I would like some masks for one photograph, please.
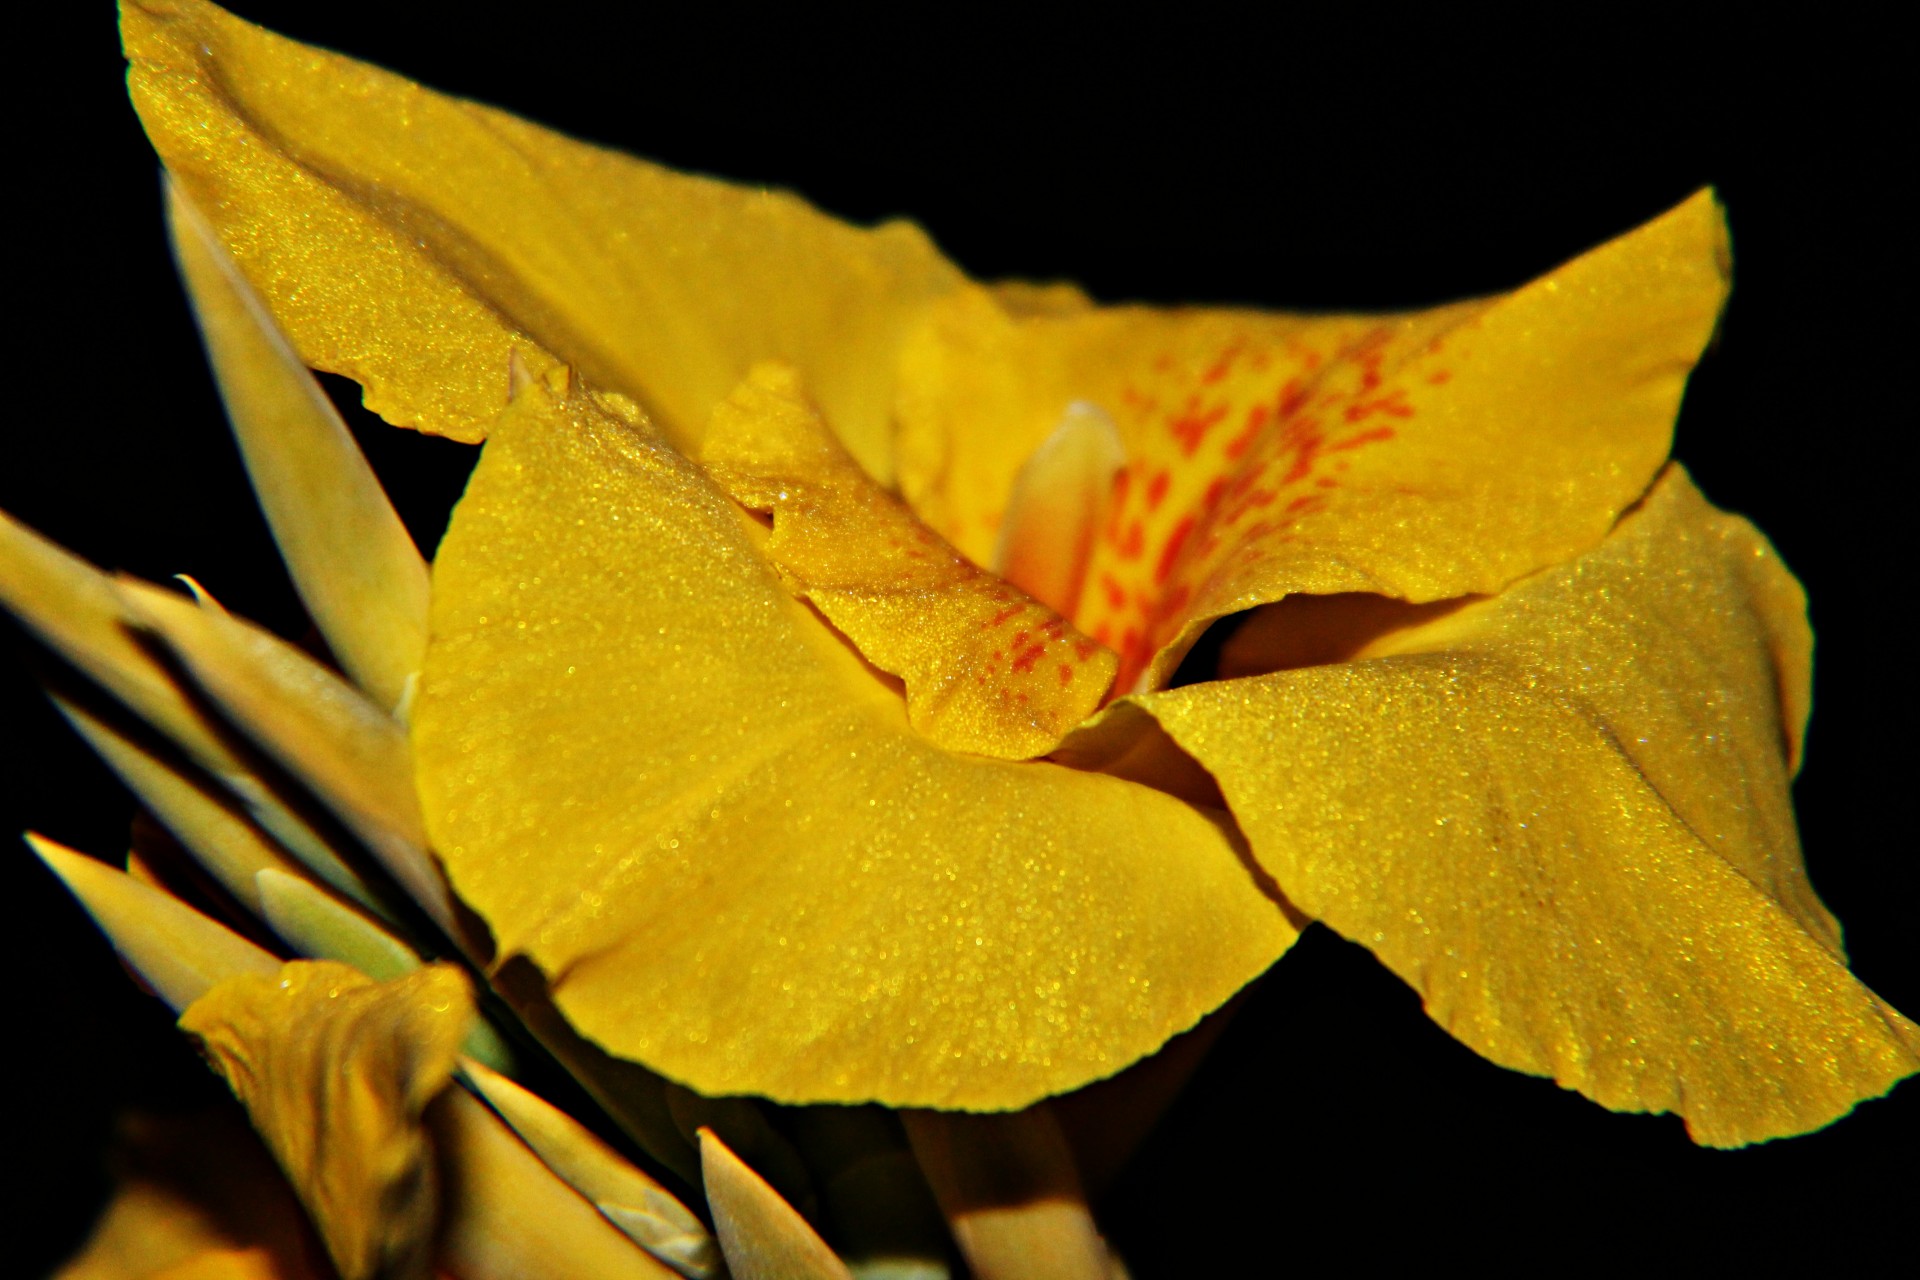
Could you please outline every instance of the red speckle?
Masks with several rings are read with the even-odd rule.
[[[1293,484],[1304,478],[1312,469],[1316,456],[1323,444],[1324,438],[1316,433],[1301,441],[1298,446],[1299,452],[1294,462],[1280,482],[1283,486]]]
[[[1089,640],[1081,640],[1074,643],[1073,650],[1077,660],[1083,662],[1087,661],[1097,652],[1099,645]]]
[[[1202,411],[1190,400],[1189,407],[1170,421],[1169,430],[1179,442],[1184,456],[1190,457],[1196,452],[1208,431],[1227,415],[1227,407],[1224,403]]]
[[[1227,488],[1227,480],[1223,477],[1217,477],[1211,481],[1202,498],[1201,505],[1202,511],[1210,513],[1217,507]]]
[[[1370,329],[1348,348],[1342,354],[1362,359],[1374,353],[1386,343],[1390,336],[1389,330],[1383,326],[1377,325]]]
[[[1109,543],[1117,543],[1119,539],[1125,506],[1132,480],[1132,471],[1130,467],[1123,469],[1116,474],[1113,484],[1113,493],[1104,536]]]
[[[1224,349],[1214,363],[1201,376],[1201,381],[1205,386],[1217,383],[1228,373],[1239,353],[1241,343],[1235,342]]]
[[[1064,687],[1070,685],[1073,679],[1074,669],[1070,664],[1062,663],[1057,667],[1060,684]]]
[[[1267,422],[1271,412],[1266,404],[1257,404],[1249,410],[1243,431],[1225,446],[1225,456],[1229,459],[1236,459],[1242,456],[1257,438],[1260,432]]]
[[[1426,381],[1432,385],[1443,385],[1449,381],[1452,375],[1450,370],[1439,370],[1429,375]]]
[[[1018,650],[1027,643],[1030,635],[1028,631],[1023,630],[1015,633],[1009,645],[1009,649]]]
[[[1291,515],[1301,513],[1317,507],[1323,505],[1324,499],[1319,495],[1305,495],[1295,498],[1288,503],[1285,509],[1285,513]]]
[[[1144,528],[1141,522],[1137,520],[1131,523],[1127,529],[1124,539],[1115,550],[1121,558],[1130,560],[1139,558],[1144,549]]]
[[[1343,411],[1346,422],[1358,422],[1378,414],[1405,419],[1413,416],[1413,409],[1404,403],[1405,390],[1398,388],[1383,397],[1370,401],[1350,405]]]
[[[1170,483],[1170,473],[1163,469],[1154,475],[1148,484],[1145,499],[1148,512],[1156,511],[1167,494]]]
[[[1108,623],[1102,622],[1095,627],[1091,633],[1091,637],[1098,645],[1107,646],[1110,641],[1111,633]],[[1122,595],[1120,603],[1124,603],[1124,595]]]
[[[1024,611],[1024,605],[1016,604],[1003,610],[983,623],[982,629],[989,630],[997,627]]]
[[[1066,623],[1064,619],[1056,616],[1038,628],[1043,635],[1057,639],[1065,631]]]
[[[1125,588],[1111,573],[1103,573],[1100,584],[1109,607],[1117,611],[1124,606],[1127,598]],[[1105,637],[1097,637],[1104,645]]]
[[[1015,656],[1010,665],[1012,670],[1018,672],[1025,672],[1031,669],[1038,660],[1045,652],[1045,646],[1040,644],[1033,644],[1022,650]]]
[[[1169,578],[1183,546],[1194,527],[1194,519],[1191,515],[1182,517],[1173,527],[1163,547],[1155,569],[1154,578],[1157,583],[1163,583]]]
[[[1327,452],[1340,452],[1349,451],[1371,443],[1387,440],[1394,437],[1395,431],[1392,427],[1380,426],[1347,438],[1327,447]]]
[[[1339,487],[1339,481],[1331,477],[1323,476],[1315,478],[1315,485],[1320,488],[1325,489],[1330,489]]]
[[[1173,366],[1172,355],[1163,353],[1154,360],[1153,367],[1156,371],[1164,373],[1170,371]]]

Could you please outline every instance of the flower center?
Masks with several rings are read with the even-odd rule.
[[[949,749],[1013,760],[1043,756],[1100,705],[1118,670],[1118,656],[1076,630],[1065,616],[962,555],[862,470],[829,429],[789,365],[761,364],[716,412],[702,446],[702,462],[711,478],[743,509],[772,516],[772,531],[760,547],[789,592],[808,601],[871,665],[902,679],[909,723],[926,738]],[[1049,571],[1058,585],[1085,571],[1085,547],[1072,565]],[[1073,473],[1064,461],[1088,449],[1069,436],[1061,451],[1063,473]],[[1090,545],[1090,532],[1075,537]]]
[[[991,568],[999,575],[1065,617],[1073,618],[1083,590],[1094,545],[1112,500],[1114,483],[1127,461],[1119,434],[1109,414],[1090,402],[1076,401],[1068,406],[1059,424],[1019,469],[1002,520]]]

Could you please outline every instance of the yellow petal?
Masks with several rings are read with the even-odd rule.
[[[429,1265],[438,1191],[434,1163],[419,1120],[426,1105],[448,1083],[461,1041],[475,1013],[467,978],[453,965],[433,965],[383,984],[342,964],[297,960],[274,975],[247,975],[223,981],[189,1007],[179,1021],[240,1099],[314,1220],[343,1279],[425,1276]]]
[[[705,1190],[715,1219],[716,1229],[732,1275],[739,1280],[853,1280],[852,1274],[798,1213],[707,1128],[699,1131]]]
[[[274,956],[157,888],[48,839],[31,833],[24,837],[37,856],[62,880],[105,934],[123,960],[174,1010],[182,1010],[217,984],[236,976],[272,974],[280,964]]]
[[[745,1097],[709,1097],[669,1081],[663,1092],[671,1119],[697,1152],[702,1128],[713,1131],[737,1156],[749,1161],[778,1192],[792,1202],[813,1206],[817,1200],[811,1163],[803,1160],[795,1143],[769,1122],[766,1110],[758,1100]]]
[[[443,1273],[466,1280],[676,1280],[676,1274],[621,1234],[594,1207],[567,1186],[495,1115],[462,1088],[443,1091],[426,1112],[445,1181],[445,1216],[437,1258]]]
[[[297,877],[297,864],[261,830],[236,810],[236,806],[181,766],[79,704],[57,696],[54,703],[68,721],[198,862],[235,900],[259,916],[262,909],[255,875],[265,870]]]
[[[1018,469],[1075,401],[1097,404],[1114,420],[1128,457],[1074,622],[1123,655],[1122,689],[1143,673],[1157,687],[1209,620],[1296,592],[1370,591],[1420,602],[1493,589],[1594,545],[1664,462],[1684,380],[1711,332],[1726,291],[1727,239],[1714,198],[1704,191],[1668,214],[1503,297],[1400,316],[1292,317],[1220,310],[1119,308],[1017,317],[981,290],[954,295],[909,349],[901,388],[901,488],[914,507],[962,551],[985,563]]]
[[[1598,549],[1490,598],[1387,636],[1349,662],[1193,686],[1138,701],[1216,776],[1260,863],[1301,908],[1368,946],[1420,991],[1434,1019],[1494,1062],[1554,1078],[1614,1109],[1680,1112],[1698,1142],[1731,1146],[1818,1128],[1920,1068],[1920,1031],[1847,973],[1835,927],[1806,882],[1788,796],[1787,742],[1802,705],[1808,637],[1797,588],[1752,526],[1709,507],[1676,466]]]
[[[468,1082],[564,1182],[588,1200],[629,1238],[691,1280],[702,1280],[717,1273],[720,1260],[715,1242],[703,1224],[663,1186],[614,1152],[580,1123],[535,1094],[479,1064],[468,1061],[461,1069]]]
[[[963,558],[867,476],[828,430],[789,366],[760,365],[716,413],[701,455],[710,473],[743,507],[773,515],[773,531],[763,550],[794,590],[808,599],[876,666],[904,679],[908,720],[939,746],[1007,759],[1026,759],[1045,754],[1073,727],[1095,710],[1113,682],[1117,657],[1078,632],[1052,609]]]
[[[987,1108],[1017,1106],[1118,1070],[1193,1023],[1275,959],[1295,936],[1277,907],[1254,887],[1231,840],[1209,819],[1148,788],[1043,763],[1011,763],[941,751],[910,730],[896,696],[778,582],[752,541],[755,526],[679,454],[580,399],[553,404],[535,387],[490,439],[434,566],[434,635],[412,725],[423,809],[454,886],[493,927],[502,959],[524,952],[551,978],[554,1001],[586,1038],[709,1094]]]
[[[377,908],[375,895],[304,816],[283,801],[258,771],[259,759],[234,747],[230,734],[137,634],[140,623],[111,578],[0,512],[0,601],[44,642],[176,745],[245,807],[249,815],[320,878],[361,904]]]
[[[657,1073],[633,1061],[614,1057],[599,1045],[581,1036],[556,1009],[543,976],[530,963],[507,961],[493,975],[492,984],[527,1031],[586,1092],[611,1121],[648,1156],[692,1186],[699,1180],[698,1156],[690,1135],[683,1132],[665,1096],[672,1085]]]
[[[128,609],[161,638],[201,688],[252,739],[303,782],[364,841],[386,869],[449,938],[463,938],[443,881],[428,852],[411,779],[411,764],[404,728],[351,685],[292,645],[251,624],[134,579],[121,579],[116,587]]]
[[[391,710],[400,706],[425,652],[428,599],[427,568],[357,445],[315,379],[302,366],[200,212],[169,182],[167,186],[169,222],[176,254],[249,475],[299,594],[334,657],[375,702]]]
[[[979,1280],[1107,1280],[1106,1248],[1093,1223],[1067,1141],[1049,1107],[1043,1105],[1004,1115],[974,1116],[940,1112],[907,1112],[901,1115],[914,1150],[967,1261],[970,1273]]]
[[[488,108],[440,96],[381,70],[274,36],[199,0],[129,0],[122,14],[135,105],[169,170],[211,221],[306,363],[362,382],[369,407],[395,422],[474,441],[507,400],[509,358],[517,351],[537,378],[564,360],[594,383],[638,398],[684,447],[699,438],[714,407],[759,359],[784,358],[801,367],[862,466],[883,479],[891,472],[887,436],[896,350],[927,300],[960,282],[921,231],[900,222],[865,231],[831,220],[792,195],[686,176],[568,139]]]
[[[255,891],[261,917],[298,955],[348,964],[377,981],[396,979],[419,968],[422,962],[413,949],[377,924],[302,878],[265,868],[256,877]]]
[[[307,880],[272,869],[263,869],[255,876],[259,915],[297,955],[343,963],[378,981],[393,980],[419,969],[423,962],[413,949],[366,915]],[[476,1017],[462,1046],[462,1053],[501,1071],[513,1071],[513,1053],[489,1021]]]

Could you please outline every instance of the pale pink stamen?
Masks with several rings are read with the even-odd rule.
[[[1094,542],[1105,518],[1115,476],[1125,464],[1124,448],[1111,418],[1095,404],[1077,400],[1067,407],[1058,426],[1034,451],[1018,472],[1000,527],[992,567],[996,573],[1067,618],[1073,617],[1084,585]]]

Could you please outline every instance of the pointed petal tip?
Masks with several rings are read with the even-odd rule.
[[[703,1178],[723,1253],[735,1280],[852,1280],[852,1273],[802,1217],[709,1129],[702,1126],[698,1131]]]
[[[346,424],[212,226],[178,184],[169,179],[166,198],[174,253],[250,480],[300,597],[338,662],[375,703],[397,706],[425,651],[429,584],[425,563]]]
[[[274,956],[168,894],[106,864],[31,831],[25,835],[27,843],[78,900],[124,960],[162,999],[179,1012],[221,980],[240,974],[276,971],[280,963]]]
[[[90,863],[94,860],[30,829],[21,831],[21,837],[40,860],[66,884],[71,887],[70,871],[75,870],[75,863]]]

